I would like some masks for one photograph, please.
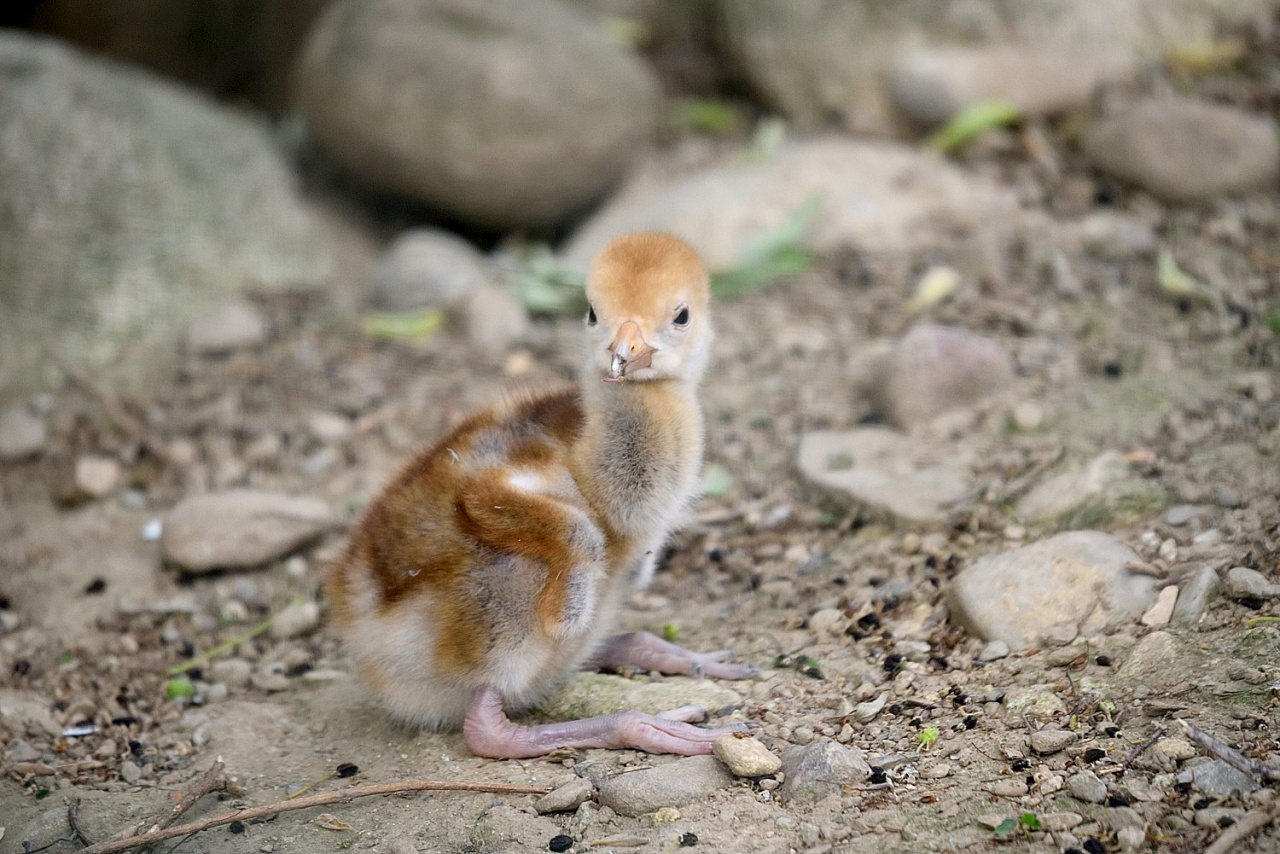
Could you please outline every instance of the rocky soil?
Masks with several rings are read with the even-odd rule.
[[[178,837],[152,850],[464,852],[581,851],[907,852],[1280,850],[1280,705],[1280,263],[1274,119],[1280,104],[1280,29],[1273,23],[1224,31],[1248,46],[1248,61],[1201,62],[1193,75],[1173,61],[1116,83],[1100,104],[1030,108],[1017,128],[995,128],[946,158],[920,152],[918,142],[794,135],[779,141],[672,132],[619,191],[558,248],[572,264],[615,230],[664,224],[684,232],[719,269],[822,190],[805,237],[816,263],[763,289],[718,300],[714,362],[703,392],[709,431],[707,480],[697,512],[675,536],[651,587],[634,595],[620,629],[650,629],[698,649],[729,648],[762,671],[751,683],[712,683],[638,673],[581,675],[537,714],[545,719],[699,702],[721,719],[755,722],[755,737],[718,742],[715,756],[682,759],[620,751],[567,751],[544,759],[498,762],[470,757],[459,736],[400,730],[369,705],[323,618],[322,569],[378,487],[430,437],[510,389],[571,381],[577,363],[580,317],[528,315],[506,279],[512,243],[487,256],[439,230],[408,231],[375,262],[367,236],[326,246],[362,294],[276,285],[213,301],[173,330],[183,355],[152,369],[162,381],[121,391],[64,352],[59,380],[7,403],[0,425],[0,851],[73,851],[167,810],[219,758],[235,784],[202,799],[180,821],[351,784],[433,780],[546,787],[548,796],[429,792],[362,799]],[[351,310],[356,300],[389,311],[441,308],[423,327],[384,335]],[[323,181],[302,202],[331,214],[352,204]]]

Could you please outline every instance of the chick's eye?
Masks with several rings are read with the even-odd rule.
[[[675,316],[674,323],[676,326],[683,327],[689,323],[690,315],[688,307],[682,307]]]
[[[593,307],[589,306],[588,310],[587,319],[587,323],[590,325],[595,325],[597,322],[597,317]]]

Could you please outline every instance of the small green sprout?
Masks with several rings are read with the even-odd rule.
[[[919,750],[923,751],[932,747],[936,744],[940,734],[940,729],[936,726],[930,726],[920,731],[917,736],[919,744]]]
[[[1034,813],[1024,812],[1017,819],[1009,818],[999,824],[994,830],[996,838],[1002,840],[1008,839],[1014,832],[1020,830],[1030,840],[1030,832],[1042,829],[1042,823]]]
[[[166,697],[171,700],[182,699],[189,699],[193,697],[195,693],[194,685],[188,678],[179,676],[169,679],[166,685]]]
[[[938,152],[945,153],[955,149],[993,128],[1015,124],[1020,118],[1017,108],[1004,100],[994,100],[981,102],[962,109],[933,134],[925,143],[926,147]]]
[[[679,636],[679,627],[677,623],[671,621],[663,624],[661,628],[661,635],[667,642],[676,642]]]

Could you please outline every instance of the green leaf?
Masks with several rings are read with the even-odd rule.
[[[166,684],[166,695],[168,699],[189,699],[194,696],[195,692],[194,684],[188,679],[184,677],[176,677],[168,680]]]
[[[1019,826],[1019,820],[1010,818],[1003,821],[994,828],[994,833],[997,838],[1006,838],[1012,834]]]
[[[941,732],[937,726],[930,726],[920,731],[917,736],[918,741],[922,749],[931,747],[936,743]]]
[[[672,106],[673,119],[678,125],[693,131],[725,136],[737,133],[742,127],[742,114],[733,103],[721,99],[690,97],[676,100]]]
[[[34,796],[37,801],[42,800],[46,798],[51,794],[51,790],[47,788],[40,788],[35,791]]]
[[[361,318],[361,328],[364,334],[372,338],[386,340],[417,341],[425,340],[441,328],[444,318],[443,311],[434,308],[425,310],[389,313],[373,313]]]
[[[665,641],[674,642],[678,639],[679,633],[679,626],[674,622],[666,622],[661,628],[661,635]]]
[[[1018,818],[1018,824],[1023,827],[1029,830],[1040,830],[1042,827],[1042,823],[1034,813],[1029,812],[1025,812]]]
[[[732,267],[711,275],[712,292],[718,296],[726,297],[762,289],[778,279],[805,271],[814,265],[815,256],[803,247],[804,238],[813,220],[821,208],[822,196],[815,193],[809,197],[794,211],[773,228],[759,235],[740,249],[734,259]]]
[[[701,494],[710,497],[721,497],[728,493],[733,485],[733,479],[726,467],[713,463],[706,466],[701,481]]]
[[[1208,287],[1183,271],[1178,265],[1171,252],[1163,247],[1158,253],[1157,264],[1157,280],[1162,293],[1172,299],[1196,302],[1212,308],[1216,303],[1215,295]]]
[[[556,315],[584,312],[586,308],[585,287],[586,276],[585,272],[559,261],[549,247],[540,244],[531,250],[514,276],[512,284],[516,294],[531,314]]]
[[[1271,331],[1280,334],[1280,311],[1268,313],[1266,320],[1266,324]]]
[[[978,103],[962,109],[926,140],[925,147],[943,153],[948,152],[965,144],[989,129],[1016,123],[1020,117],[1017,108],[1008,102],[1001,100],[992,100]]]

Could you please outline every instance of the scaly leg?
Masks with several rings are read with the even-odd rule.
[[[724,679],[748,679],[759,671],[754,665],[731,663],[732,653],[727,650],[705,653],[696,653],[664,640],[649,632],[632,632],[608,637],[590,661],[590,666],[600,669],[616,669],[628,667],[668,674],[690,675],[696,678],[708,677]]]
[[[657,715],[631,711],[565,722],[527,726],[514,723],[506,716],[501,696],[494,688],[484,688],[476,696],[463,722],[463,736],[468,748],[478,756],[493,758],[526,758],[544,755],[560,748],[590,748],[637,749],[649,752],[688,755],[710,754],[713,740],[721,734],[746,729],[743,725],[717,729],[703,729],[690,724],[706,719],[706,711],[696,707],[684,707]]]

